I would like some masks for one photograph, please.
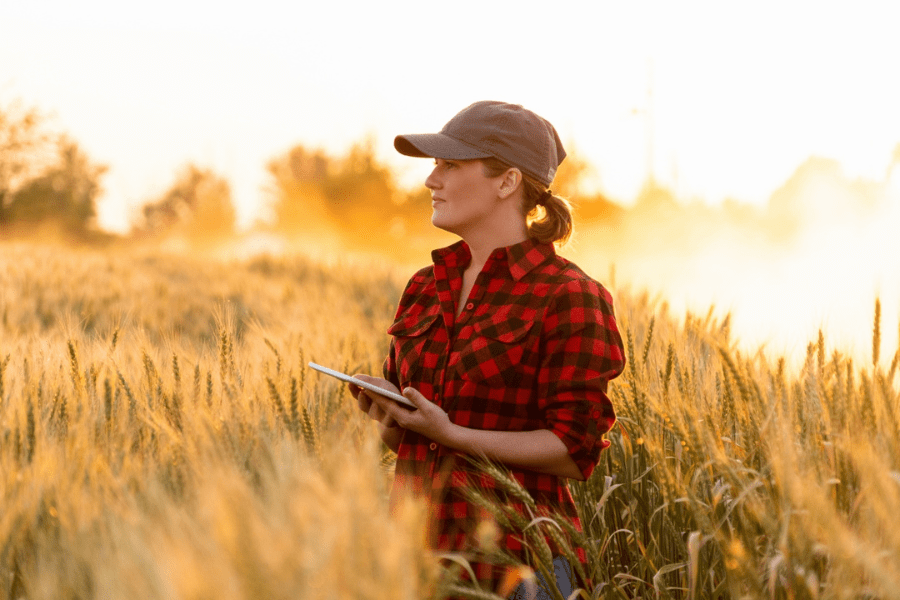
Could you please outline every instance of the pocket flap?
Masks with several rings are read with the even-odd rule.
[[[416,315],[402,315],[388,328],[387,334],[398,337],[416,337],[425,333],[440,316],[438,312],[425,311]]]
[[[487,338],[496,340],[507,344],[516,342],[524,338],[534,325],[534,320],[527,320],[518,315],[507,313],[494,315],[490,318],[479,322],[473,326],[477,334]]]

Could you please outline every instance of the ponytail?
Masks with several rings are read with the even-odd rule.
[[[562,246],[569,240],[573,232],[573,218],[571,204],[564,198],[553,194],[535,179],[528,175],[523,173],[523,201],[522,212],[526,219],[528,236],[542,243],[552,243]],[[512,167],[493,157],[481,159],[485,173],[489,177],[497,177]]]
[[[524,193],[523,212],[526,217],[529,237],[543,243],[554,243],[560,246],[564,245],[570,238],[573,232],[573,221],[571,205],[566,199],[555,195],[549,190],[544,190],[542,185],[526,175],[524,179]]]

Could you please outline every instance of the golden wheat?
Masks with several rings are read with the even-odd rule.
[[[393,458],[339,383],[308,374],[307,359],[352,371],[379,373],[389,324],[405,275],[371,264],[322,265],[300,258],[266,258],[226,262],[124,248],[108,253],[22,244],[0,246],[0,598],[440,598],[449,593],[498,598],[448,578],[424,549],[421,507],[412,501],[392,516],[387,499]],[[881,365],[880,304],[875,307],[872,364],[859,365],[828,343],[825,331],[810,343],[805,361],[794,369],[781,357],[748,350],[731,338],[728,317],[670,314],[665,304],[644,294],[618,293],[616,311],[628,346],[629,368],[609,388],[620,419],[591,479],[570,484],[582,517],[583,533],[551,515],[517,514],[487,495],[475,499],[498,523],[522,528],[540,573],[552,574],[547,537],[565,550],[570,540],[588,549],[590,589],[582,589],[582,598],[900,598],[900,534],[892,521],[900,511],[900,401],[897,351],[887,369]],[[515,496],[522,492],[498,465],[482,465]]]
[[[0,598],[297,598],[419,598],[438,593],[435,566],[424,550],[420,509],[414,503],[393,516],[388,512],[387,481],[381,468],[385,453],[367,421],[354,411],[341,385],[307,378],[303,352],[327,363],[374,372],[384,348],[383,332],[400,283],[388,270],[349,266],[343,279],[303,259],[275,261],[263,258],[244,264],[217,264],[175,256],[66,250],[20,244],[2,247],[3,323],[0,332],[0,518]]]

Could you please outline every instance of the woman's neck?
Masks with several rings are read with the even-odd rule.
[[[473,267],[479,271],[487,261],[494,250],[520,243],[528,239],[526,226],[523,219],[521,227],[515,226],[499,229],[483,230],[462,236],[470,250],[471,256],[470,268]]]

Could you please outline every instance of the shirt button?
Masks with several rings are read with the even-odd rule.
[[[468,310],[472,310],[474,307],[474,303],[470,302],[468,304],[467,302],[466,309]]]
[[[434,451],[435,450],[437,449],[437,444],[433,442],[429,445],[430,450]]]
[[[597,419],[599,419],[601,415],[600,411],[596,410],[592,412],[592,418]]]

